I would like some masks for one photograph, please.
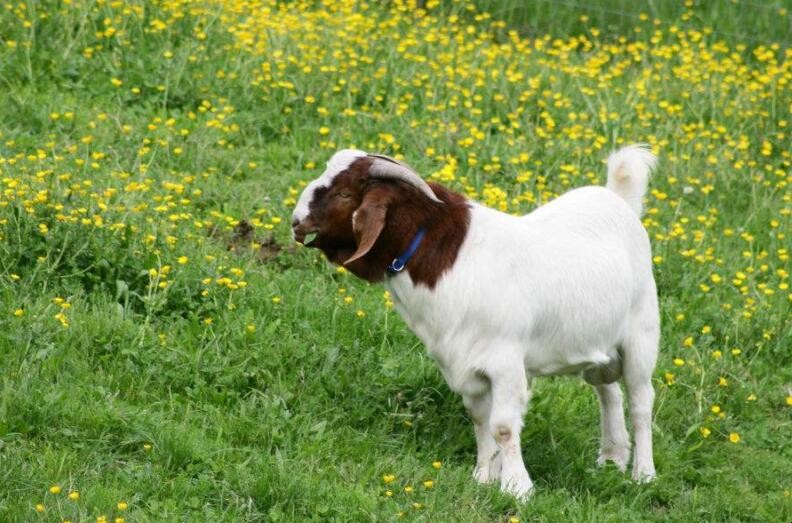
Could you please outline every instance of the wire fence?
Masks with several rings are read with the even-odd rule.
[[[782,4],[759,3],[743,0],[726,2],[733,8],[739,8],[754,12],[746,12],[740,15],[746,28],[751,30],[754,34],[732,32],[710,26],[710,33],[717,36],[735,41],[744,41],[767,46],[776,44],[784,49],[792,46],[792,41],[788,37],[792,32],[792,6],[788,7]],[[575,10],[577,15],[591,14],[595,13],[602,15],[640,22],[645,21],[644,13],[638,11],[617,9],[590,2],[585,3],[572,0],[530,0],[534,3],[544,3],[551,9],[561,6]],[[756,24],[757,16],[764,17],[772,16],[775,22],[780,18],[786,27],[784,33],[787,37],[774,40],[769,40],[756,35]],[[667,10],[679,7],[680,2],[676,0],[649,0],[644,6],[650,11],[660,3],[662,8]],[[678,24],[680,20],[664,20],[658,17],[650,15],[651,19],[660,21],[660,25],[670,26]],[[526,4],[515,4],[514,10],[523,9]],[[761,11],[760,16],[755,11]]]

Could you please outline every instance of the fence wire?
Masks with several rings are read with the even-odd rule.
[[[612,16],[617,16],[637,21],[641,21],[640,13],[633,11],[629,12],[611,8],[584,3],[580,3],[573,0],[535,0],[547,4],[552,7],[561,5],[570,8],[580,10],[582,14],[594,12]],[[771,41],[746,34],[742,34],[719,30],[710,27],[712,34],[737,40],[745,40],[754,43],[768,46],[776,44],[785,49],[789,47],[792,41],[786,39],[782,40]],[[786,19],[789,26],[789,20],[792,15],[792,9],[784,7],[772,6],[742,0],[734,5],[752,7],[756,9],[762,9],[773,12],[778,16]],[[664,20],[660,20],[661,25],[671,26],[675,23]],[[780,9],[786,9],[787,13],[782,17]],[[659,1],[667,5],[675,0],[665,2]],[[750,20],[751,16],[746,14],[745,19]],[[660,19],[656,16],[651,19]]]

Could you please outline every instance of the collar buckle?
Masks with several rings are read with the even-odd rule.
[[[388,265],[386,269],[389,274],[396,274],[400,272],[405,268],[406,264],[416,251],[421,243],[426,232],[426,230],[422,227],[417,233],[411,242],[407,250],[400,256],[396,258]]]
[[[403,261],[398,258],[394,258],[392,262],[387,267],[388,272],[392,273],[396,273],[400,272],[404,269],[405,265]]]

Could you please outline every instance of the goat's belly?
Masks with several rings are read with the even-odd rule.
[[[606,349],[594,348],[587,350],[573,351],[555,350],[538,351],[529,350],[524,359],[525,368],[527,373],[532,376],[564,375],[577,374],[589,368],[607,365],[617,358],[618,354],[615,346]]]

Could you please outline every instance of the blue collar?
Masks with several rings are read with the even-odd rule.
[[[424,237],[426,232],[425,228],[422,227],[417,233],[404,253],[400,256],[394,259],[386,268],[387,272],[391,274],[396,274],[403,270],[406,264],[418,249]]]

